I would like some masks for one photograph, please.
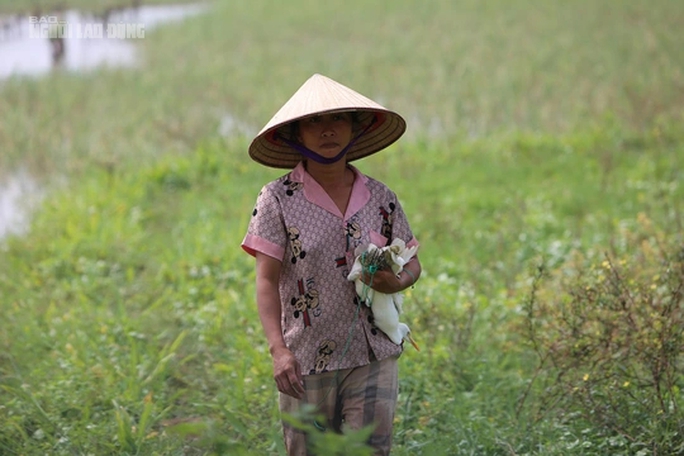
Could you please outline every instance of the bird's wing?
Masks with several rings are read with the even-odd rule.
[[[359,278],[363,269],[361,262],[360,256],[357,256],[354,262],[350,272],[347,278],[349,281],[353,281]]]

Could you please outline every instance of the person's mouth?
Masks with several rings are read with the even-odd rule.
[[[326,149],[330,149],[335,148],[339,146],[339,144],[335,142],[327,142],[321,144],[321,148]]]

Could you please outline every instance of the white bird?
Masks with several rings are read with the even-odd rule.
[[[399,316],[402,312],[403,294],[399,293],[389,294],[382,293],[372,289],[361,280],[365,267],[373,266],[381,268],[389,267],[395,275],[399,275],[403,268],[415,254],[418,247],[406,248],[405,241],[396,238],[391,245],[381,248],[371,243],[366,250],[358,254],[348,276],[348,280],[354,281],[356,292],[366,305],[371,307],[375,325],[386,334],[391,341],[396,344],[401,344],[402,340],[407,339],[417,350],[421,350],[412,338],[409,327],[405,324],[399,322]]]

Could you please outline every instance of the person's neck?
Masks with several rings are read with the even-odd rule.
[[[348,167],[345,159],[331,164],[321,164],[308,159],[304,164],[308,173],[325,189],[338,189],[350,185],[353,181],[353,172]]]

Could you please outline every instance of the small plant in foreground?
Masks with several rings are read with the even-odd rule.
[[[330,431],[321,431],[315,423],[324,423],[326,419],[315,416],[315,411],[313,407],[303,407],[299,413],[292,415],[284,415],[283,418],[287,424],[307,433],[309,450],[313,454],[331,456],[337,455],[342,456],[369,456],[374,452],[366,443],[373,430],[373,426],[368,426],[356,431],[346,431],[341,434]]]

